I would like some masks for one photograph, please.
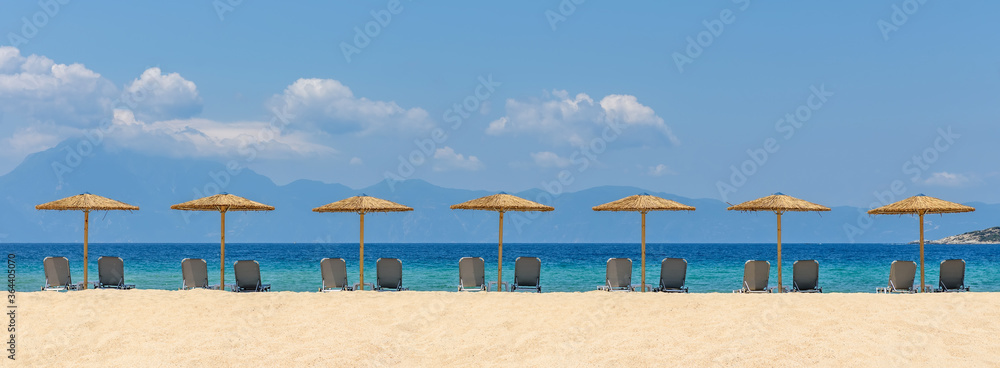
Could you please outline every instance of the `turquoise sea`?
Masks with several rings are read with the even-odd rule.
[[[783,273],[786,286],[790,285],[793,262],[798,259],[817,259],[820,264],[820,284],[826,292],[871,292],[887,283],[890,262],[897,259],[919,261],[918,246],[907,244],[783,244]],[[606,259],[616,257],[633,258],[633,281],[637,284],[640,279],[640,245],[636,243],[582,244],[504,244],[504,281],[510,281],[513,276],[514,260],[519,256],[535,256],[542,260],[541,282],[545,292],[591,291],[603,283]],[[358,280],[358,244],[265,244],[231,243],[226,246],[227,284],[233,281],[232,262],[243,259],[254,259],[260,262],[263,282],[272,284],[273,291],[316,291],[321,281],[319,263],[322,258],[346,258],[351,284]],[[659,261],[665,257],[682,257],[689,261],[687,283],[692,292],[729,292],[740,287],[743,263],[751,258],[771,261],[771,286],[777,285],[776,244],[671,244],[647,244],[647,283],[655,283],[660,273]],[[464,244],[442,243],[420,244],[373,244],[365,246],[365,279],[370,282],[375,279],[375,260],[380,257],[400,258],[403,262],[403,283],[412,290],[454,291],[458,282],[458,259],[467,256],[477,256],[486,259],[486,280],[496,280],[497,247],[495,243]],[[208,262],[210,282],[217,283],[219,270],[219,244],[97,244],[90,244],[89,280],[96,280],[98,256],[117,256],[124,259],[126,281],[137,285],[139,289],[178,289],[182,280],[180,263],[183,258],[203,258]],[[1000,245],[926,245],[927,284],[937,286],[939,261],[952,258],[966,259],[966,282],[975,291],[1000,291]],[[44,283],[42,261],[45,256],[64,256],[69,258],[73,282],[82,281],[82,244],[23,244],[3,243],[0,247],[16,259],[16,290],[21,291],[37,291]]]

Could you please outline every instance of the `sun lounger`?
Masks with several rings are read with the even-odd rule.
[[[734,293],[768,293],[772,292],[772,288],[768,288],[770,265],[768,261],[758,260],[747,260],[744,267],[743,285],[740,290],[734,290]]]
[[[209,285],[208,279],[207,264],[204,259],[194,259],[186,258],[182,260],[182,278],[183,278],[181,290],[185,290],[197,288],[216,290],[220,289],[220,285]]]
[[[56,291],[79,290],[84,288],[84,283],[72,283],[70,273],[69,263],[67,257],[45,257],[43,262],[45,277],[45,285],[40,289],[43,291]]]
[[[510,291],[515,291],[519,289],[526,289],[535,291],[541,294],[540,277],[540,259],[536,257],[518,257],[515,262],[514,280],[510,287]]]
[[[379,291],[402,291],[407,289],[402,286],[402,264],[399,259],[391,258],[379,258],[376,263],[377,279],[374,290]]]
[[[904,293],[916,293],[917,291],[914,285],[915,274],[917,266],[915,262],[911,261],[904,261],[898,260],[891,263],[888,286],[883,288],[876,288],[876,292],[885,293],[899,292]]]
[[[689,289],[685,286],[687,262],[685,259],[677,258],[664,258],[661,263],[661,271],[659,285],[652,290],[655,292],[662,292],[687,293]]]
[[[966,264],[964,260],[960,259],[949,259],[941,262],[940,269],[939,288],[934,291],[940,292],[952,292],[969,291],[969,287],[964,284],[964,279]]]
[[[98,258],[98,270],[99,276],[98,281],[93,284],[95,288],[131,289],[136,285],[129,284],[125,284],[123,261],[120,257],[112,257],[102,256]]]
[[[599,286],[597,289],[607,291],[633,291],[634,287],[631,284],[632,268],[632,263],[631,259],[625,258],[612,258],[607,261],[606,272],[606,281],[604,286]]]
[[[261,284],[261,279],[259,263],[254,260],[239,260],[234,263],[234,271],[236,282],[232,287],[232,291],[237,292],[265,292],[270,290],[271,284]]]
[[[489,287],[485,280],[484,267],[484,262],[483,258],[477,257],[465,257],[460,259],[459,264],[459,280],[458,291],[488,291]]]
[[[814,260],[798,260],[793,263],[793,285],[792,292],[818,293],[822,293],[822,288],[818,286],[818,261]]]
[[[354,291],[353,287],[349,285],[348,280],[345,260],[341,258],[323,258],[320,263],[322,280],[322,284],[319,290],[320,292],[341,291]]]

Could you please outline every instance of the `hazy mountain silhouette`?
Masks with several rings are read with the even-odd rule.
[[[170,205],[223,191],[275,206],[276,211],[261,213],[231,213],[227,215],[227,242],[356,242],[358,238],[358,215],[314,213],[311,208],[361,193],[392,200],[415,208],[414,212],[367,215],[366,242],[496,242],[498,215],[492,212],[450,210],[448,206],[494,192],[444,188],[419,180],[409,180],[390,186],[384,181],[358,190],[341,185],[302,180],[280,186],[247,168],[233,174],[226,172],[226,164],[210,160],[158,157],[99,146],[89,155],[78,159],[70,154],[79,142],[67,141],[51,149],[28,156],[16,169],[0,178],[0,242],[80,242],[84,231],[81,212],[36,211],[34,205],[85,192],[102,195],[142,207],[137,212],[97,212],[91,214],[91,242],[217,242],[219,237],[219,213],[169,210]],[[536,189],[513,194],[536,200],[540,196],[552,198],[553,212],[529,214],[508,213],[505,224],[505,242],[639,242],[640,214],[595,212],[590,207],[629,195],[647,192],[697,207],[695,212],[653,212],[647,218],[647,242],[773,242],[775,238],[775,216],[770,213],[737,213],[725,210],[726,204],[714,199],[693,199],[635,187],[603,186],[553,196]],[[845,224],[865,231],[853,237],[853,242],[907,242],[917,238],[917,220],[907,216],[860,217],[859,208],[837,207],[826,213],[791,213],[784,216],[784,242],[851,242]],[[928,217],[927,238],[933,239],[997,225],[1000,205],[969,203],[978,209],[975,213]],[[870,229],[859,226],[873,220]]]

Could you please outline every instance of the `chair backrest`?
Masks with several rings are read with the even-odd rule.
[[[539,286],[540,274],[540,259],[536,257],[518,257],[515,262],[514,281],[514,285],[525,287],[535,287]]]
[[[124,284],[124,275],[123,260],[118,257],[112,257],[102,256],[98,258],[99,285],[109,285],[118,286]]]
[[[49,287],[67,286],[71,284],[70,269],[68,259],[65,257],[46,257],[43,261],[46,282],[46,286]]]
[[[207,262],[203,259],[192,259],[186,258],[182,260],[183,287],[188,288],[204,288],[208,286]]]
[[[477,257],[462,257],[459,262],[459,271],[460,285],[465,288],[478,288],[485,285],[484,262],[483,258]]]
[[[234,263],[234,272],[236,280],[236,284],[239,289],[257,290],[257,289],[261,284],[261,280],[259,263],[254,260],[239,260]]]
[[[899,290],[908,290],[913,288],[914,279],[917,266],[915,262],[911,261],[906,261],[898,260],[891,263],[889,281],[892,288]]]
[[[685,285],[687,262],[685,259],[679,258],[666,258],[661,261],[660,288],[673,289],[680,289]]]
[[[400,259],[390,258],[379,258],[376,263],[377,273],[377,287],[384,288],[397,289],[402,286],[402,265]]]
[[[964,287],[964,277],[966,265],[965,261],[961,259],[949,259],[941,262],[940,267],[940,271],[939,284],[941,288],[948,289],[958,289]]]
[[[749,260],[745,262],[744,277],[744,286],[750,291],[766,291],[768,286],[770,266],[769,261],[757,260]]]
[[[631,259],[625,258],[612,258],[607,261],[606,279],[607,285],[613,288],[626,288],[631,286],[632,267],[632,263]]]
[[[342,258],[323,258],[320,263],[322,279],[322,284],[324,289],[341,289],[348,286],[348,280],[345,260]]]
[[[815,290],[818,286],[818,261],[814,260],[799,260],[794,262],[793,267],[793,281],[795,289],[800,290]]]

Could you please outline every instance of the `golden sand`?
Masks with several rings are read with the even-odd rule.
[[[893,295],[859,294],[768,295],[620,293],[532,293],[377,292],[306,293],[284,292],[241,294],[215,291],[91,290],[67,293],[42,292],[18,293],[17,358],[15,365],[5,358],[3,366],[59,367],[94,366],[266,367],[271,366],[337,367],[572,366],[863,366],[1000,366],[1000,293]]]

